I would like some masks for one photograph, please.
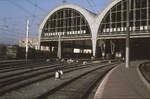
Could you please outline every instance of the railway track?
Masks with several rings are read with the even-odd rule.
[[[55,88],[52,89],[41,95],[35,98],[38,99],[88,99],[88,96],[92,90],[101,79],[102,81],[102,79],[106,73],[112,69],[112,68],[116,66],[116,64],[110,64],[112,65],[108,64],[110,65],[105,65],[101,67],[98,67],[94,69],[88,71],[76,77],[71,79],[68,81],[64,83],[63,83]]]
[[[34,71],[38,71],[39,70],[51,68],[59,66],[61,64],[50,64],[48,65],[49,64],[43,66],[42,64],[42,66],[38,65],[39,66],[33,66],[29,67],[16,70],[17,69],[13,70],[12,70],[6,73],[5,71],[5,73],[1,73],[0,78],[1,79],[7,78],[10,77],[17,75],[28,73]],[[64,65],[63,63],[62,65]]]
[[[15,69],[13,70],[17,69],[26,68],[24,67],[28,68],[29,66],[29,68],[33,66],[37,66],[45,64],[44,65],[48,64],[46,65],[49,65],[51,63],[52,64],[56,64],[56,62],[52,62],[38,61],[39,62],[35,61],[31,61],[33,62],[24,63],[26,62],[22,63],[11,63],[6,65],[8,66],[0,66],[0,71],[7,70],[5,71],[9,70],[8,71],[12,69],[12,70]]]
[[[61,66],[66,65],[68,64],[66,63],[61,63],[55,62],[51,63],[47,62],[45,63],[36,63],[28,65],[29,64],[25,64],[18,67],[17,65],[17,67],[13,66],[12,67],[8,69],[4,68],[5,69],[0,69],[0,75],[1,73],[0,78],[0,79],[5,77],[6,75],[6,77],[10,75],[13,76],[14,75],[18,75],[22,73],[26,73],[34,70],[38,70],[42,69],[40,70],[48,68]],[[100,63],[105,63],[109,61],[103,61]],[[73,64],[73,65],[77,65],[81,63],[75,63],[77,64]]]
[[[28,64],[24,64],[17,66],[12,66],[9,68],[4,68],[0,69],[0,73],[2,73],[14,71],[26,69],[28,69],[31,68],[29,69],[41,67],[41,65],[47,65],[45,66],[55,65],[56,64],[56,62],[52,63],[48,62],[43,63],[45,62],[41,63],[36,63]],[[59,64],[61,63],[57,63],[57,64]]]
[[[25,79],[34,76],[32,77],[47,73],[53,72],[57,70],[57,66],[59,66],[60,64],[56,64],[56,65],[47,66],[43,66],[41,67],[35,68],[24,70],[23,70],[20,72],[16,73],[3,76],[0,77],[0,84],[14,83],[15,81],[19,81],[23,79],[24,80]],[[78,67],[75,65],[79,65],[77,64],[72,64],[68,66],[68,65],[61,64],[61,67],[59,68],[62,69],[75,68],[75,66]],[[0,85],[0,86],[4,86],[5,85]]]
[[[42,70],[36,71],[36,69],[34,73],[32,70],[32,72],[24,74],[24,72],[21,76],[21,73],[18,77],[17,75],[15,76],[8,77],[1,79],[0,80],[0,94],[1,96],[8,92],[12,91],[13,90],[19,89],[34,83],[37,82],[47,79],[54,77],[54,74],[57,68],[52,68],[48,70],[49,69],[47,69],[43,71]],[[60,69],[64,69],[64,72],[67,73],[77,70],[90,67],[91,66],[90,64],[85,66],[76,66],[77,64],[76,65],[68,66],[65,67],[65,66]]]
[[[8,67],[14,65],[18,66],[17,65],[25,64],[27,62],[24,60],[8,60],[6,61],[0,61],[0,68],[4,67]],[[28,63],[31,63],[32,61],[33,60],[29,60]]]

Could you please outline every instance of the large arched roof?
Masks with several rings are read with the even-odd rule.
[[[79,12],[84,16],[88,23],[90,27],[91,30],[91,24],[93,24],[93,20],[95,19],[96,14],[93,13],[85,9],[80,7],[80,6],[72,4],[64,4],[59,6],[58,6],[49,12],[44,18],[39,26],[39,39],[40,39],[42,31],[43,28],[48,19],[52,14],[61,9],[66,8],[70,8],[75,10]]]
[[[97,35],[99,27],[103,19],[109,10],[113,7],[122,0],[112,0],[112,2],[107,5],[98,15],[98,16],[94,25],[95,29],[95,31],[96,35]]]

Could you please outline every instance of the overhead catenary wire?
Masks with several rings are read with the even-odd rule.
[[[1,25],[0,27],[0,31],[1,37],[7,38],[6,37],[10,39],[12,39],[17,38],[15,40],[18,42],[19,39],[25,37],[25,31],[23,31],[19,29],[15,29],[14,26],[19,25],[17,24],[10,24],[13,26],[8,25],[10,26],[6,25]],[[31,34],[31,37],[37,36],[35,34]],[[12,28],[11,29],[12,26],[14,27]],[[34,17],[34,19],[35,19],[35,18]],[[6,22],[5,21],[5,23],[6,23]]]
[[[26,1],[35,7],[44,12],[48,12],[46,10],[42,8],[37,4],[34,3],[30,0],[26,0]]]
[[[25,32],[20,30],[12,30],[1,28],[0,27],[1,32],[0,33],[1,35],[4,31],[6,33],[4,34],[9,34],[7,36],[13,37],[12,36],[18,37],[19,40],[21,36],[22,37],[25,37]],[[30,34],[30,37],[35,37],[37,35],[35,34]]]
[[[18,26],[20,27],[20,24],[16,24],[16,23],[18,23],[18,22],[14,22],[14,21],[12,21],[12,17],[5,17],[5,20],[4,21],[6,20],[7,22],[4,22],[2,21],[3,22],[2,25],[0,26],[0,34],[1,34],[1,37],[0,38],[3,38],[4,37],[4,38],[8,38],[10,41],[12,38],[13,40],[18,42],[18,41],[21,37],[25,37],[25,30],[23,28],[18,28]],[[14,0],[4,0],[5,2],[7,2],[20,9],[19,10],[21,10],[22,12],[24,12],[28,14],[28,16],[23,17],[26,20],[27,18],[31,19],[31,26],[33,26],[35,19],[41,19],[40,15],[36,15],[36,11],[37,11],[37,9],[40,9],[41,11],[46,12],[46,10],[42,8],[37,4],[37,0],[36,0],[36,2],[34,2],[32,0],[27,0],[27,2],[28,2],[31,4],[35,7],[35,11],[32,12],[30,10],[26,9],[24,6],[20,5],[19,3],[14,1]],[[31,34],[31,37],[34,37],[37,36],[36,33],[33,33]],[[18,21],[18,19],[22,19],[22,17],[17,19],[16,17],[17,21]],[[9,41],[7,39],[3,39],[3,40],[6,40]],[[7,19],[9,19],[9,21],[7,21]],[[9,24],[5,24],[9,22]],[[12,24],[14,22],[15,24]],[[24,25],[23,23],[22,25]],[[25,17],[27,17],[25,18]],[[15,19],[13,18],[13,19]],[[15,27],[17,27],[15,28]],[[29,17],[30,17],[30,18]],[[2,19],[3,20],[3,19]],[[10,21],[11,21],[11,22]],[[20,23],[20,22],[19,23]],[[36,24],[37,24],[37,23]],[[23,26],[24,27],[24,26]],[[12,28],[13,27],[13,28]],[[17,28],[17,29],[16,29]],[[2,40],[2,39],[1,39]]]
[[[18,33],[18,34],[10,34],[10,32],[7,31],[2,31],[2,32],[0,32],[1,35],[4,35],[0,37],[0,39],[1,41],[5,42],[6,39],[7,39],[7,42],[11,40],[11,41],[13,41],[17,43],[19,42],[19,40],[21,37],[24,37],[24,36],[20,35],[21,33]],[[9,34],[9,35],[8,35]]]
[[[17,43],[19,39],[25,36],[24,32],[18,31],[14,31],[14,29],[12,33],[12,30],[4,29],[0,28],[1,32],[0,31],[1,37],[0,38],[6,38],[6,37],[10,39],[14,39],[14,37],[16,41],[17,39]]]
[[[30,29],[33,25],[35,20],[34,16],[33,18],[31,20]],[[36,14],[37,8],[36,6],[35,8],[34,15]],[[34,4],[37,5],[37,0],[36,0]],[[33,2],[32,3],[33,5]]]
[[[26,9],[18,4],[14,2],[11,1],[13,0],[6,0],[10,2],[19,8],[23,9],[24,11],[33,16],[30,16],[34,19],[31,20],[31,27],[33,25],[35,18],[37,18],[42,19],[38,16],[37,16]],[[38,8],[44,11],[45,12],[47,11],[45,10],[40,7],[35,3],[34,3],[30,0],[25,0],[27,1],[33,5],[37,8]],[[35,10],[34,13],[36,12]]]
[[[0,33],[2,35],[3,33],[3,36],[0,37],[1,38],[5,37],[14,38],[18,40],[19,39],[21,38],[19,37],[23,37],[19,34],[17,35],[18,34],[13,35],[15,34],[10,34],[6,31],[4,31]],[[8,33],[9,35],[10,36],[7,35]]]
[[[1,40],[4,39],[4,41],[7,37],[7,40],[15,40],[17,43],[19,39],[18,39],[14,37],[2,36],[4,37],[0,38]]]
[[[3,38],[1,39],[0,40],[0,44],[6,44],[7,46],[7,44],[11,45],[15,45],[19,43],[15,41],[17,40],[15,40],[7,38]],[[7,42],[4,42],[3,39],[8,39]]]
[[[0,32],[1,30],[0,35],[2,31],[3,33],[5,31],[6,32],[10,32],[6,34],[10,34],[12,37],[14,33],[15,34],[17,34],[13,36],[16,36],[19,34],[20,35],[25,35],[25,30],[18,29],[14,28],[6,27],[8,28],[2,27],[0,27]],[[32,36],[36,36],[36,34],[32,34],[34,33],[30,34]],[[1,36],[2,36],[2,35],[1,34]]]
[[[87,2],[94,12],[96,12],[96,11],[93,6],[89,0],[87,0]]]
[[[7,37],[7,41],[10,40],[16,40],[14,41],[19,42],[19,39],[14,36],[10,36],[12,37],[5,35],[2,37],[0,37],[1,41],[3,39],[4,41]]]
[[[2,34],[3,31],[4,32],[9,32],[6,34],[10,34],[7,36],[14,36],[12,35],[17,36],[19,35],[17,34],[22,35],[23,35],[24,31],[19,28],[17,28],[10,26],[6,26],[8,27],[0,27],[0,34]],[[1,37],[2,36],[4,35],[1,35]],[[14,24],[14,26],[15,26],[15,25]]]
[[[24,32],[24,31],[17,29],[12,29],[6,28],[8,29],[4,28],[0,28],[1,31],[7,31],[11,33],[16,32]]]
[[[0,27],[8,28],[8,25],[0,25]]]
[[[96,4],[94,0],[91,0],[92,4],[93,3],[96,13],[98,13],[100,12],[96,9],[98,9]]]
[[[21,6],[17,3],[11,0],[5,0],[7,1],[15,6],[23,11],[27,13],[33,17],[37,18],[39,17],[35,15],[31,12],[25,8]]]

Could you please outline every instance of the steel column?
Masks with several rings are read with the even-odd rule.
[[[128,68],[130,64],[130,17],[129,19],[130,13],[130,7],[131,1],[129,0],[127,0],[127,25],[126,23],[127,29],[126,42],[126,68]]]
[[[149,3],[150,1],[148,0],[147,1],[147,27],[149,33]]]
[[[58,47],[57,57],[60,59],[61,59],[61,34],[59,32],[59,36]]]

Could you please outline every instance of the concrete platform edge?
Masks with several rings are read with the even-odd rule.
[[[140,64],[137,69],[137,71],[141,79],[146,87],[150,90],[150,84],[149,83],[144,77],[140,70]]]
[[[110,75],[111,75],[113,71],[117,69],[119,66],[123,64],[123,63],[119,65],[114,68],[110,71],[109,71],[107,75],[106,73],[106,75],[103,79],[98,88],[94,97],[94,99],[101,99],[103,94],[104,88],[108,80]],[[100,92],[102,93],[99,93]]]

